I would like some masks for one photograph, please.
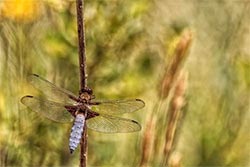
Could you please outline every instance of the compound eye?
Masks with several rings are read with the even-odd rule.
[[[92,89],[88,88],[87,87],[87,91],[90,95],[91,94],[93,93]]]
[[[80,93],[80,94],[85,92],[89,94],[93,94],[93,93],[92,89],[88,88],[85,88],[81,90]]]

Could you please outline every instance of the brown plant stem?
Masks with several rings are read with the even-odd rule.
[[[88,138],[87,134],[87,130],[86,123],[85,123],[83,132],[80,146],[80,167],[86,167],[87,161],[87,136]]]
[[[148,166],[148,163],[150,159],[150,156],[152,148],[153,140],[155,125],[155,121],[152,113],[151,116],[150,116],[148,121],[147,122],[143,137],[142,142],[142,146],[141,161],[139,166],[141,167],[145,167]]]
[[[82,93],[85,89],[87,87],[87,83],[86,66],[86,54],[85,49],[86,51],[85,36],[84,19],[83,9],[84,7],[84,0],[76,0],[77,19],[78,39],[78,43],[79,49],[78,51],[79,55],[79,59],[80,77],[80,93]]]
[[[177,45],[174,53],[173,58],[163,76],[161,83],[160,95],[162,99],[163,99],[167,98],[172,87],[174,82],[178,76],[183,62],[188,55],[189,54],[186,54],[190,45],[191,45],[192,39],[192,32],[190,31],[184,31],[181,36],[181,38]]]
[[[80,90],[79,92],[80,94],[84,92],[87,87],[87,83],[86,66],[86,51],[85,53],[86,47],[85,43],[84,20],[83,8],[84,6],[84,0],[76,0],[77,21],[78,36],[78,40],[79,52],[78,50],[79,55],[79,59],[80,77]],[[87,133],[86,120],[85,123],[81,141],[80,148],[80,167],[86,167],[87,157]]]
[[[170,103],[170,107],[168,113],[168,123],[165,136],[165,140],[164,153],[165,158],[164,162],[166,166],[167,165],[170,155],[173,149],[173,144],[176,137],[176,130],[178,123],[180,119],[181,114],[181,110],[185,104],[185,99],[184,99],[187,82],[187,75],[181,74],[180,73],[179,81],[178,79],[177,84],[175,88],[173,97]]]

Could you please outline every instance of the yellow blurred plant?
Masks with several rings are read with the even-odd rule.
[[[38,17],[40,12],[40,10],[41,2],[36,0],[3,0],[3,1],[0,7],[0,17],[4,18],[8,18],[17,21],[25,22],[26,21],[31,21]]]
[[[188,54],[187,54],[193,39],[193,33],[189,30],[183,30],[180,36],[176,37],[172,45],[171,43],[170,49],[175,48],[169,53],[173,54],[169,56],[171,56],[170,62],[166,68],[162,77],[159,84],[158,93],[159,103],[154,106],[153,113],[152,111],[149,118],[147,121],[145,130],[144,135],[142,141],[142,156],[140,164],[141,167],[147,166],[150,164],[159,163],[156,161],[162,161],[164,166],[168,165],[169,158],[173,150],[174,142],[176,141],[176,137],[177,125],[179,124],[181,115],[182,115],[181,110],[185,104],[185,95],[187,80],[187,72],[183,72],[183,64]],[[168,98],[171,90],[173,90],[173,94],[170,98],[170,103],[169,101],[168,107],[164,107],[164,103]],[[161,128],[157,130],[156,122],[164,122],[162,126],[158,123],[158,127],[166,126],[165,132]],[[165,139],[162,141],[160,136],[164,136],[165,134]],[[157,160],[156,155],[157,153],[159,156],[159,160]],[[163,144],[165,146],[162,148]],[[168,118],[165,120],[164,118]],[[161,142],[161,144],[158,143]]]

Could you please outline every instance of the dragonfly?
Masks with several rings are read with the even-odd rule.
[[[106,133],[124,133],[140,131],[142,126],[136,121],[131,119],[123,118],[116,115],[122,114],[129,113],[142,109],[145,105],[144,101],[140,99],[111,100],[96,100],[92,90],[93,89],[87,88],[80,92],[78,96],[67,90],[56,86],[56,85],[36,74],[33,74],[28,77],[28,81],[41,93],[37,96],[27,95],[21,98],[21,102],[30,109],[49,119],[60,123],[64,123],[73,122],[73,127],[72,125],[69,141],[69,145],[70,153],[73,153],[79,144],[81,139],[85,124],[89,128],[96,131]]]

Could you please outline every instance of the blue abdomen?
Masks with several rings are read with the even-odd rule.
[[[72,127],[69,141],[69,145],[70,153],[74,153],[72,152],[76,149],[80,142],[82,136],[85,120],[85,118],[83,114],[77,114],[75,119],[74,122],[73,127]]]

